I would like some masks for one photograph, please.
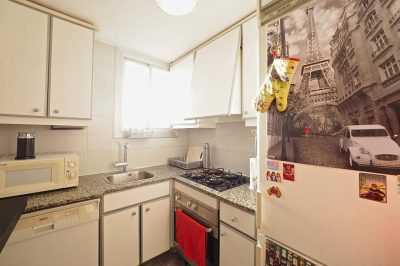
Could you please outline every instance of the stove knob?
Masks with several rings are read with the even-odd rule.
[[[192,201],[191,203],[190,201],[186,203],[186,205],[187,207],[191,207],[192,203]]]
[[[177,201],[181,199],[181,196],[180,195],[176,195],[175,198],[176,202]]]
[[[199,207],[195,204],[193,204],[191,205],[192,209],[197,210],[198,208]]]

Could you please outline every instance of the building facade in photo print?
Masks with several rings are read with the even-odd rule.
[[[269,108],[268,117],[269,158],[308,164],[349,169],[361,169],[374,172],[393,174],[400,174],[400,0],[316,0],[265,26],[268,44],[265,55],[270,66],[273,60],[272,47],[279,47],[278,57],[298,57],[301,61],[290,90],[287,110],[281,113],[274,108]]]

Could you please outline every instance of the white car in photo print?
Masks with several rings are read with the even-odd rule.
[[[378,125],[354,125],[345,127],[343,134],[339,141],[339,147],[341,152],[346,152],[350,167],[360,166],[364,166],[388,168],[400,168],[400,147],[394,140],[393,141],[384,126]]]

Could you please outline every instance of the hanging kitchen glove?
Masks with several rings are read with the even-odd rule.
[[[276,104],[278,111],[282,112],[286,110],[288,102],[287,102],[289,94],[290,86],[299,63],[299,59],[295,58],[282,58],[274,60],[273,64],[280,79],[273,83],[274,94],[276,98]]]
[[[256,111],[263,113],[267,111],[272,103],[275,99],[275,95],[273,87],[276,86],[275,82],[279,80],[279,76],[274,66],[275,65],[272,65],[266,79],[263,84],[263,85],[260,89],[258,94],[255,100],[255,107]]]
[[[255,100],[255,107],[256,111],[263,113],[267,111],[274,100],[276,99],[277,109],[282,112],[287,109],[287,100],[289,93],[290,85],[292,81],[300,59],[294,58],[275,58],[266,79],[263,85],[260,89],[256,99]]]

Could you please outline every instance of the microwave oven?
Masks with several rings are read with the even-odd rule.
[[[56,155],[46,155],[38,156],[34,159],[26,160],[4,160],[0,159],[0,198],[46,191],[78,186],[79,176],[79,156],[72,154],[60,154]]]

